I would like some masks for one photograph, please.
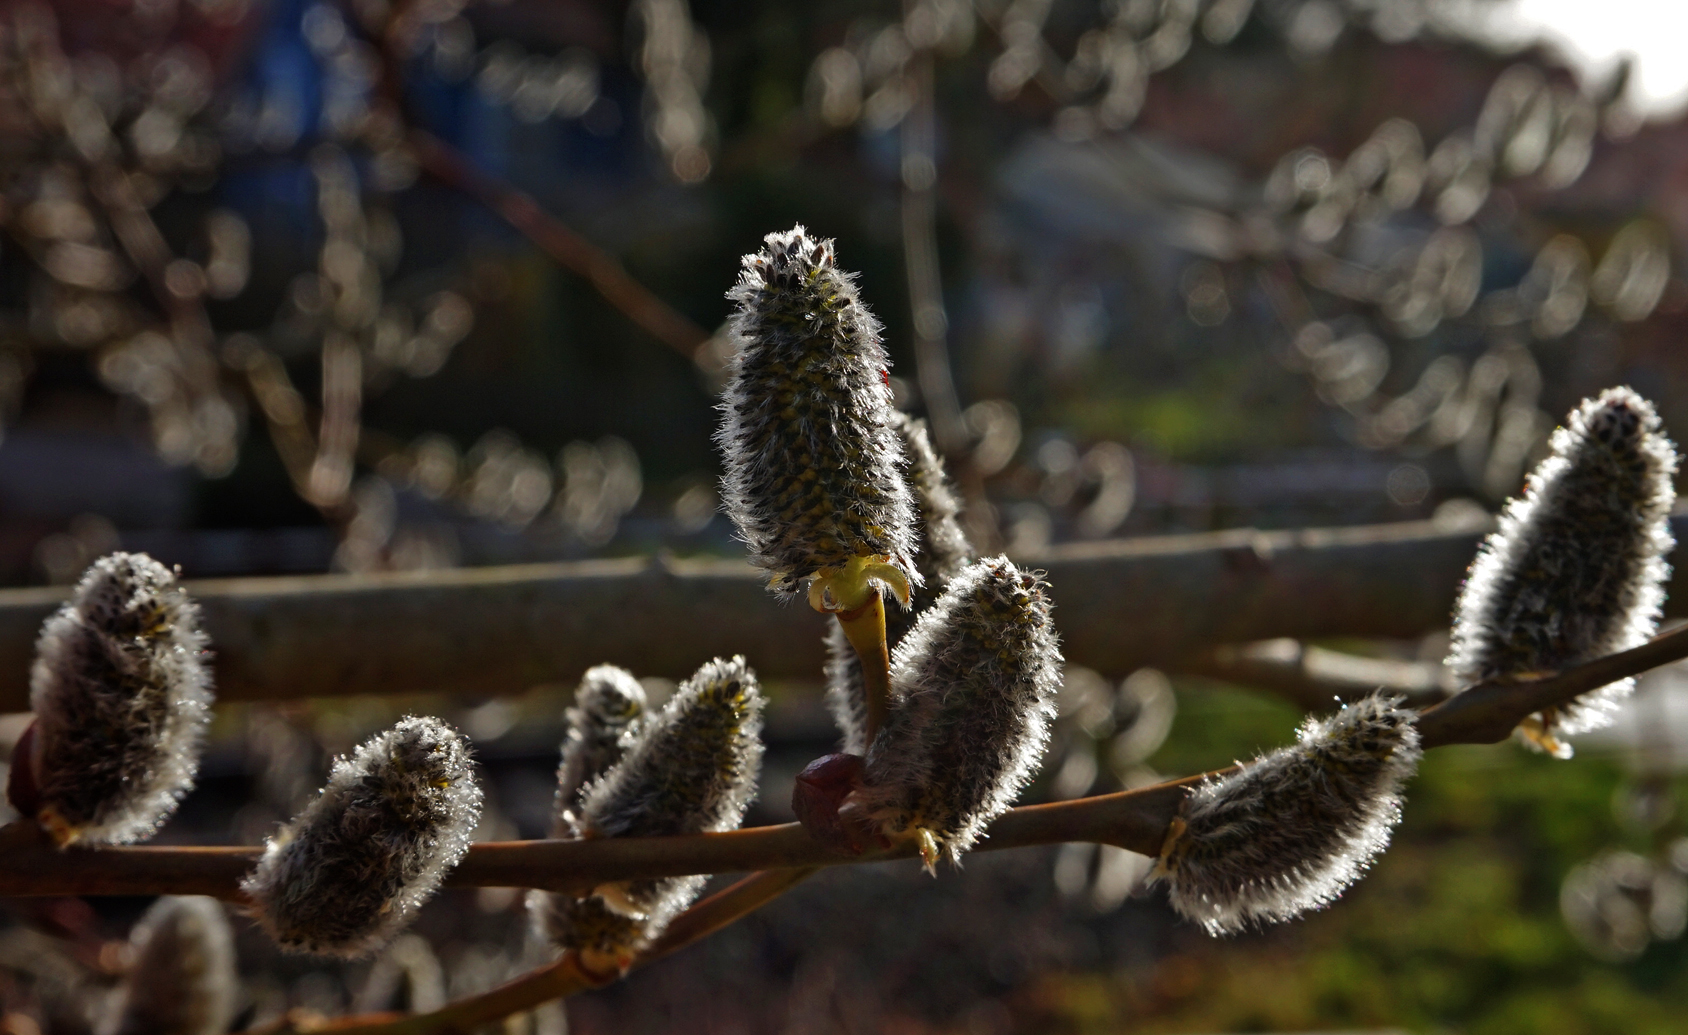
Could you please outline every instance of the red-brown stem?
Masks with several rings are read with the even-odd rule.
[[[252,1031],[249,1035],[289,1035],[306,1032],[357,1033],[361,1035],[453,1035],[471,1032],[485,1024],[535,1008],[544,1003],[609,983],[616,978],[589,973],[581,967],[574,953],[568,951],[554,964],[546,965],[480,995],[463,998],[428,1014],[398,1015],[390,1013],[355,1015],[313,1024],[298,1018],[285,1018],[274,1025]],[[661,937],[637,957],[627,970],[633,971],[703,939],[757,909],[816,872],[812,867],[758,872],[696,904],[676,918]]]
[[[693,358],[711,335],[630,276],[620,262],[547,212],[529,195],[477,168],[450,145],[423,130],[412,129],[409,142],[420,166],[435,178],[471,196],[488,207],[558,263],[587,280],[602,297],[642,329],[687,358]]]

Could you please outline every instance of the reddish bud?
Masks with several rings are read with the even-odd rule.
[[[810,763],[796,778],[791,804],[798,820],[815,839],[835,849],[859,852],[861,848],[838,814],[845,800],[859,785],[865,761],[861,755],[839,753],[824,756]]]

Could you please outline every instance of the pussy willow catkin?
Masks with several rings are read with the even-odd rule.
[[[763,250],[744,257],[741,278],[727,296],[738,305],[729,327],[736,348],[722,405],[723,422],[716,436],[725,460],[723,503],[749,548],[752,562],[768,572],[771,590],[795,595],[809,575],[845,569],[854,559],[879,558],[910,584],[918,584],[914,500],[903,477],[904,449],[889,385],[889,360],[880,341],[880,326],[859,298],[853,276],[836,268],[832,241],[814,238],[801,226],[766,236]]]
[[[1402,708],[1400,698],[1379,695],[1357,702],[1324,719],[1308,719],[1298,732],[1298,743],[1257,758],[1232,774],[1205,782],[1191,792],[1182,815],[1168,835],[1157,873],[1168,884],[1170,901],[1179,913],[1217,934],[1239,930],[1252,922],[1277,922],[1329,903],[1356,879],[1387,844],[1401,811],[1401,788],[1415,772],[1421,753],[1413,710]]]
[[[205,660],[207,638],[200,628],[198,609],[178,584],[173,572],[144,554],[114,553],[93,563],[70,598],[43,626],[31,675],[31,700],[36,719],[29,762],[37,801],[33,803],[36,818],[58,843],[121,844],[149,838],[192,787],[212,699],[210,675]]]
[[[1449,667],[1463,684],[1543,675],[1641,644],[1656,631],[1670,569],[1664,558],[1673,546],[1669,525],[1677,456],[1651,404],[1628,388],[1612,388],[1576,408],[1551,438],[1551,454],[1530,474],[1523,497],[1507,503],[1496,531],[1484,541],[1457,602]],[[1616,704],[1633,689],[1633,679],[1624,679],[1584,695],[1568,706],[1535,717],[1519,729],[1529,743],[1567,758],[1571,748],[1557,738],[1606,725]]]
[[[256,869],[242,882],[258,922],[284,949],[354,958],[375,950],[406,925],[468,849],[469,836],[479,821],[482,799],[466,739],[441,721],[430,717],[408,717],[335,762],[328,783],[314,801],[270,839]]]
[[[1046,585],[1036,574],[1022,572],[1004,557],[977,560],[957,574],[898,646],[892,665],[892,710],[886,726],[870,748],[857,797],[860,813],[885,834],[918,838],[928,868],[942,855],[954,862],[975,843],[985,824],[1008,809],[1039,767],[1061,679],[1061,658]]]

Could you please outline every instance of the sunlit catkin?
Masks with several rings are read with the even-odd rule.
[[[587,671],[566,714],[567,731],[562,747],[551,836],[574,840],[582,834],[577,814],[581,792],[618,762],[639,734],[646,706],[645,693],[633,674],[614,665],[600,665]],[[599,897],[530,890],[527,905],[536,928],[547,941],[559,948],[576,950],[589,970],[607,973],[620,969],[649,938],[646,921],[610,911]]]
[[[242,882],[259,923],[284,949],[354,958],[377,948],[409,922],[467,850],[483,804],[466,740],[441,721],[430,717],[408,717],[335,762],[327,785],[309,806],[271,838],[255,870]]]
[[[631,671],[612,665],[600,665],[586,671],[576,692],[574,703],[566,715],[567,731],[562,745],[554,814],[558,825],[564,821],[563,813],[577,811],[580,791],[611,767],[623,754],[625,743],[636,731],[646,708],[646,696],[641,685]],[[567,836],[559,825],[554,836]]]
[[[913,592],[909,611],[887,610],[886,635],[888,648],[894,649],[913,626],[918,614],[931,605],[952,578],[972,559],[972,549],[959,520],[960,505],[944,471],[943,462],[932,446],[925,422],[898,412],[894,417],[910,462],[907,481],[916,498],[919,544],[914,561],[924,583]],[[843,735],[842,752],[859,755],[866,754],[866,701],[859,656],[840,627],[834,623],[828,632],[827,704]]]
[[[1246,763],[1237,772],[1204,782],[1190,793],[1182,814],[1169,831],[1156,875],[1168,883],[1171,903],[1179,913],[1215,934],[1234,932],[1252,923],[1278,922],[1327,904],[1340,895],[1385,847],[1400,816],[1402,786],[1414,774],[1421,754],[1413,711],[1400,707],[1401,698],[1378,695],[1348,706],[1327,718],[1307,720],[1298,732],[1298,743]]]
[[[760,735],[763,700],[755,676],[741,657],[711,660],[683,683],[661,711],[650,717],[622,759],[586,791],[581,814],[582,835],[596,837],[641,837],[730,830],[737,827],[755,793],[762,754]],[[613,912],[644,921],[639,943],[621,949],[634,952],[694,899],[706,878],[696,876],[619,882],[598,887],[594,894]]]
[[[800,225],[788,232],[767,235],[763,251],[743,257],[741,279],[727,296],[739,306],[729,325],[735,348],[717,439],[725,457],[724,505],[750,549],[752,563],[767,570],[771,590],[795,595],[809,576],[844,577],[859,586],[863,572],[906,598],[907,585],[920,581],[912,563],[916,544],[914,502],[903,477],[904,453],[889,385],[889,361],[880,341],[880,326],[859,298],[853,276],[836,268],[832,241],[813,238]]]
[[[43,626],[31,675],[31,703],[37,717],[29,750],[13,764],[26,765],[35,800],[19,807],[33,814],[58,844],[128,843],[150,837],[192,787],[212,698],[198,611],[171,571],[144,554],[115,553],[93,563],[70,598]]]
[[[227,1030],[234,1013],[239,988],[234,955],[233,935],[221,903],[209,897],[161,897],[151,906],[130,934],[131,966],[113,1001],[113,1008],[97,1029],[101,1035],[219,1035]]]
[[[1507,503],[1497,529],[1482,545],[1456,606],[1449,666],[1463,685],[1546,675],[1645,642],[1656,630],[1670,568],[1664,558],[1673,545],[1669,524],[1677,456],[1651,404],[1628,388],[1614,388],[1582,403],[1551,438],[1551,453],[1529,477],[1523,497]],[[1606,725],[1617,703],[1631,691],[1634,680],[1624,679],[1584,695],[1570,705],[1531,717],[1519,729],[1526,742],[1564,758],[1571,748],[1557,738]]]
[[[977,841],[985,824],[1009,808],[1017,794],[1034,776],[1043,753],[1061,679],[1061,654],[1051,619],[1047,583],[1000,557],[983,559],[964,568],[918,620],[897,649],[892,668],[893,703],[889,721],[870,747],[855,808],[885,835],[916,838],[929,869],[941,854],[954,862]]]

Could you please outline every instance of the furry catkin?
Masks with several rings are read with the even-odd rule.
[[[646,708],[646,694],[631,671],[612,665],[600,665],[586,671],[576,691],[574,704],[566,713],[567,732],[562,746],[554,813],[559,825],[554,836],[568,836],[561,827],[564,811],[574,812],[578,805],[577,799],[582,789],[608,769],[622,756],[627,738],[635,735]]]
[[[1645,642],[1656,630],[1670,569],[1664,558],[1673,546],[1669,525],[1677,456],[1650,402],[1621,386],[1582,403],[1551,438],[1551,453],[1529,477],[1523,497],[1507,503],[1498,528],[1481,547],[1456,605],[1449,666],[1463,685],[1549,674]],[[1624,679],[1584,695],[1568,706],[1533,718],[1519,729],[1529,743],[1566,758],[1571,752],[1555,735],[1580,733],[1607,724],[1617,703],[1633,689],[1633,679]]]
[[[114,553],[93,563],[68,601],[42,628],[31,676],[31,702],[36,715],[33,751],[33,777],[38,797],[37,818],[59,844],[125,844],[150,837],[192,787],[212,698],[198,611],[170,570],[144,554]]]
[[[235,935],[218,899],[195,896],[158,898],[128,936],[132,961],[110,1011],[98,1028],[99,1035],[222,1035],[235,1015],[235,1001],[240,991],[240,979],[235,972]]]
[[[242,882],[259,923],[284,949],[345,957],[361,956],[379,947],[407,923],[468,849],[469,837],[478,822],[482,801],[466,739],[436,718],[407,716],[391,729],[368,740],[350,756],[335,760],[328,784],[311,804],[270,839],[256,869]]]
[[[100,1035],[222,1035],[232,1021],[239,987],[234,955],[233,934],[221,904],[211,897],[161,897],[148,910],[131,933],[132,964],[113,1004],[114,1008],[98,1029]]]
[[[976,842],[984,825],[1007,809],[1038,769],[1061,680],[1061,660],[1046,584],[1035,574],[1023,573],[1004,557],[981,559],[960,571],[899,645],[892,663],[892,710],[886,725],[870,749],[857,798],[862,815],[884,833],[919,837],[928,868],[940,853],[954,862]]]
[[[832,241],[813,238],[800,225],[788,232],[767,235],[763,251],[743,257],[741,278],[727,296],[739,306],[729,325],[736,349],[722,405],[724,419],[716,437],[725,457],[723,503],[750,549],[752,563],[769,571],[770,589],[785,596],[797,593],[807,575],[842,568],[855,557],[883,557],[913,585],[920,580],[914,568],[914,502],[901,472],[905,461],[889,385],[889,361],[880,341],[880,326],[859,298],[853,276],[836,268]]]
[[[1205,782],[1193,790],[1163,849],[1157,876],[1169,884],[1171,903],[1179,913],[1215,934],[1237,931],[1252,922],[1282,921],[1335,900],[1386,846],[1400,815],[1402,786],[1414,774],[1421,754],[1413,711],[1400,707],[1402,698],[1379,695],[1355,703],[1324,719],[1308,719],[1298,732],[1298,743],[1248,762],[1236,773]]]
[[[886,645],[893,651],[914,624],[918,614],[930,606],[951,579],[972,559],[973,551],[959,520],[960,505],[944,471],[943,462],[932,446],[925,422],[898,412],[893,416],[910,462],[907,480],[916,500],[919,543],[914,562],[924,584],[913,592],[909,611],[886,610]],[[857,653],[837,623],[829,625],[826,702],[843,735],[842,752],[864,756],[868,746],[866,740],[866,697]]]
[[[646,704],[645,693],[633,674],[614,665],[600,665],[587,671],[566,714],[567,730],[562,748],[551,836],[575,840],[581,832],[577,815],[582,791],[617,763],[641,732]],[[528,908],[537,932],[557,948],[577,950],[590,969],[605,971],[621,968],[654,934],[645,921],[610,911],[596,895],[580,896],[534,890],[528,893]]]
[[[737,827],[755,793],[762,754],[760,735],[763,700],[754,674],[742,657],[711,660],[680,686],[661,711],[648,718],[637,739],[618,763],[587,789],[581,811],[582,834],[601,837],[635,837],[732,830]],[[595,888],[596,900],[613,912],[644,921],[643,940],[652,937],[693,900],[706,878],[694,876],[620,882]]]

